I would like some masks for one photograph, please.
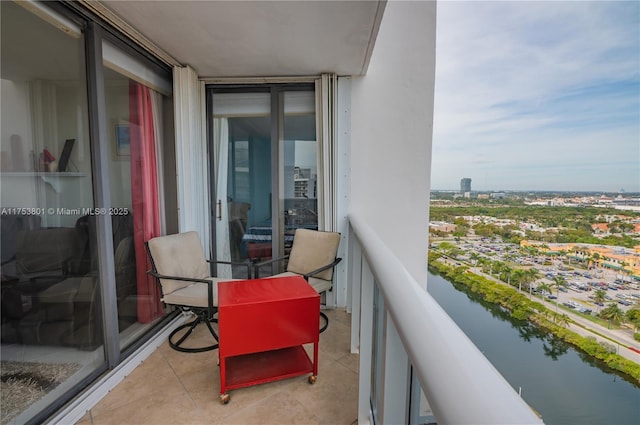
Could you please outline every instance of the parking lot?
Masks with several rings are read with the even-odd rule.
[[[554,273],[565,273],[560,275],[564,277],[567,283],[567,287],[558,289],[553,288],[550,295],[546,297],[555,300],[556,294],[559,303],[569,308],[585,313],[589,313],[588,309],[596,313],[614,301],[622,311],[626,311],[640,301],[640,291],[637,284],[629,281],[625,281],[614,273],[599,271],[581,271],[577,270],[569,273],[553,271],[547,271],[544,278],[539,281],[552,285]],[[597,302],[595,292],[602,289],[605,293],[603,301]]]
[[[606,269],[586,269],[584,264],[579,262],[556,257],[552,258],[544,256],[537,257],[530,254],[524,255],[518,245],[482,238],[467,238],[453,242],[462,251],[456,258],[476,265],[480,258],[514,264],[514,267],[535,268],[541,276],[533,285],[534,292],[543,282],[551,288],[544,296],[554,302],[556,298],[565,307],[579,312],[596,314],[611,303],[615,303],[621,310],[625,311],[640,304],[640,282],[614,270]],[[554,280],[555,276],[562,276],[567,287],[556,289]],[[598,289],[605,291],[605,299],[599,303],[595,300],[595,294]]]

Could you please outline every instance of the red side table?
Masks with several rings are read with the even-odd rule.
[[[315,382],[318,371],[319,316],[320,308],[320,296],[301,276],[270,278],[222,282],[218,283],[218,310],[221,401],[226,404],[229,400],[228,390],[269,382],[310,373],[309,383]],[[302,345],[313,343],[313,359],[312,361]]]

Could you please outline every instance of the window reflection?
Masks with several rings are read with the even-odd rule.
[[[171,80],[155,77],[146,67],[129,67],[124,53],[110,45],[105,50],[105,71],[106,111],[109,129],[106,140],[90,141],[83,35],[81,29],[43,6],[36,15],[22,6],[28,2],[1,2],[1,87],[0,186],[2,279],[1,308],[2,407],[0,423],[39,421],[47,407],[80,391],[80,384],[106,370],[104,343],[107,332],[103,315],[117,309],[121,349],[125,349],[147,332],[165,315],[156,283],[148,279],[143,241],[165,231],[164,194],[170,193],[175,207],[175,185],[170,177],[162,184],[164,153],[173,144],[163,138],[171,129]],[[95,208],[93,186],[108,183],[94,180],[92,145],[108,142],[107,157],[100,155],[101,165],[108,170],[111,204],[108,208]],[[101,270],[99,260],[105,239],[112,242],[114,270]],[[114,285],[115,299],[101,300],[104,285]],[[23,396],[33,382],[46,384],[30,397]],[[136,70],[142,69],[151,82],[136,79]],[[111,224],[111,234],[104,234],[101,224],[106,220]]]
[[[84,48],[83,36],[78,27],[66,32],[48,22],[24,9],[20,3],[0,2],[2,55],[1,82],[2,121],[0,143],[1,225],[2,253],[1,280],[1,351],[3,380],[2,401],[2,422],[25,423],[61,396],[73,385],[105,365],[101,322],[95,222],[87,214],[94,209],[92,183],[91,149],[89,141]],[[47,382],[43,389],[31,389],[34,382]],[[24,398],[25,391],[36,395]],[[7,381],[12,386],[5,390]]]
[[[168,97],[119,71],[136,61],[105,42],[105,82],[107,121],[112,126],[109,138],[111,155],[109,162],[110,196],[113,207],[114,232],[116,221],[121,225],[118,236],[114,233],[114,242],[116,270],[116,287],[120,344],[123,349],[132,343],[166,313],[161,301],[160,286],[146,271],[151,269],[144,242],[162,233],[162,218],[161,213],[164,209],[163,187],[161,183],[163,159],[164,131],[163,112],[165,104],[169,102]]]

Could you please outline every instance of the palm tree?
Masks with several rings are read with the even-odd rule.
[[[617,324],[624,318],[624,312],[618,307],[616,303],[612,302],[604,309],[600,312],[600,316],[605,319],[609,320],[609,328],[612,321]]]
[[[477,264],[480,266],[483,273],[487,273],[488,271],[488,266],[490,262],[489,260],[484,257],[479,257]]]
[[[491,270],[490,271],[490,275],[493,275],[494,273],[499,277],[505,265],[501,262],[500,261],[490,260],[490,266]]]
[[[561,314],[557,312],[553,315],[553,320],[560,325],[565,327],[570,323],[570,319],[568,315],[563,313]]]
[[[531,298],[532,284],[540,277],[540,273],[534,268],[529,268],[531,269],[527,269],[523,277],[523,282],[525,285],[525,287],[528,287],[530,296]]]
[[[513,274],[513,278],[514,284],[517,283],[519,291],[522,291],[522,283],[525,278],[526,272],[527,274],[526,270],[522,269],[516,269]]]
[[[562,276],[553,276],[553,282],[552,286],[556,288],[556,298],[555,302],[556,306],[556,314],[558,311],[558,307],[559,291],[562,286],[562,288],[566,287],[566,279]]]
[[[625,317],[627,321],[631,323],[634,327],[636,332],[640,327],[640,309],[632,308],[625,313]]]
[[[594,293],[594,302],[596,302],[599,306],[604,304],[604,302],[606,299],[606,291],[602,289],[597,289]],[[602,311],[601,307],[599,307],[599,311]]]
[[[506,263],[502,263],[501,268],[499,275],[501,280],[506,281],[509,286],[511,283],[511,278],[513,273],[513,269],[510,268]]]
[[[537,289],[541,292],[543,300],[544,300],[545,296],[545,292],[549,292],[550,294],[551,289],[550,285],[544,282],[537,286]]]

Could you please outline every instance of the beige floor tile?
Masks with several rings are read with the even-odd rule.
[[[358,356],[349,353],[350,316],[342,310],[325,310],[330,319],[329,329],[320,336],[319,355],[319,375],[316,384],[309,385],[306,375],[230,391],[231,401],[224,406],[219,399],[220,381],[217,350],[201,353],[184,353],[173,350],[165,343],[127,377],[82,419],[79,425],[130,425],[197,424],[244,425],[250,424],[307,425],[351,425],[357,417]],[[209,342],[211,337],[206,327],[200,325],[192,335],[195,343]]]
[[[349,369],[357,375],[359,372],[359,356],[356,354],[347,353],[340,357],[336,361]]]
[[[310,407],[316,422],[326,424],[351,424],[357,417],[358,375],[339,363],[333,363],[320,373],[315,384],[310,386],[309,391],[295,391],[295,397],[304,405]]]
[[[212,423],[209,419],[204,416],[202,411],[198,409],[192,399],[185,393],[174,394],[162,393],[156,393],[142,400],[137,400],[109,411],[103,411],[99,414],[93,415],[93,425],[120,425],[125,424],[130,425],[157,424],[155,425],[186,424],[190,424],[195,425]]]
[[[312,413],[308,407],[298,401],[294,396],[295,391],[279,391],[267,397],[244,408],[240,409],[235,408],[233,413],[218,423],[226,425],[236,425],[255,424],[272,425],[303,424],[314,425],[318,423],[314,421]]]
[[[176,375],[160,351],[156,351],[126,377],[115,389],[110,392],[91,410],[94,417],[101,415],[103,411],[110,411],[118,408],[133,401],[145,400],[159,393],[164,394],[174,394],[183,392],[184,390]]]

